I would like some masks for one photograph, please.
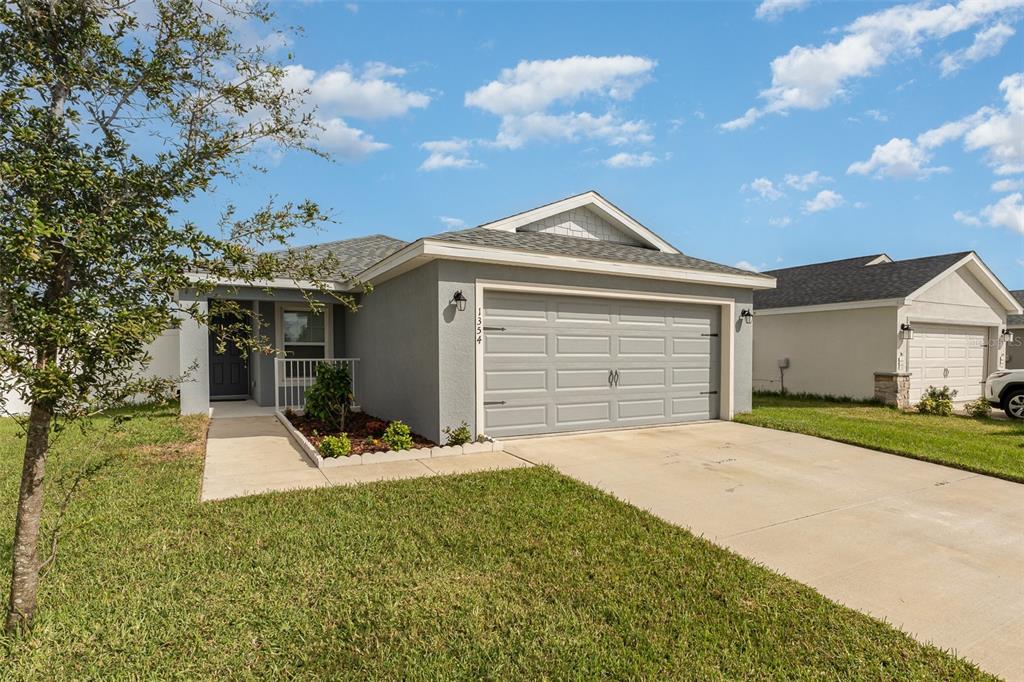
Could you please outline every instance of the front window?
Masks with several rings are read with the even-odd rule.
[[[324,313],[315,313],[309,310],[283,310],[282,315],[283,339],[283,349],[287,358],[292,359],[326,359],[326,334]],[[288,376],[303,375],[311,371],[312,367],[303,368],[289,368]],[[303,366],[308,363],[298,363]]]

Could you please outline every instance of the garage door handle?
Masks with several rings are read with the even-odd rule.
[[[490,405],[502,405],[506,404],[506,401],[484,401],[483,405],[487,406]]]
[[[701,392],[700,395],[717,395],[718,393],[718,391],[709,391],[705,392]]]
[[[614,385],[618,387],[619,381],[619,372],[616,368],[616,370],[614,370]]]
[[[703,337],[719,337],[719,333],[701,333],[702,338]]]
[[[614,370],[609,369],[609,373],[608,378],[608,382],[610,387],[614,385]]]
[[[484,326],[483,329],[485,331],[504,331],[507,330],[503,327],[492,327]]]

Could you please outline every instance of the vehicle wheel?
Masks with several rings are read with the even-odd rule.
[[[1024,419],[1024,389],[1018,389],[1005,396],[1004,403],[1004,410],[1008,417],[1012,419]]]

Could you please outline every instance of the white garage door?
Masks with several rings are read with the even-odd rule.
[[[908,369],[911,373],[910,386],[910,402],[917,402],[929,386],[947,386],[957,390],[956,401],[971,400],[981,396],[985,377],[987,348],[987,329],[979,327],[922,324],[914,323],[914,338],[909,341]]]
[[[483,334],[483,371],[484,431],[491,436],[505,436],[715,419],[719,413],[719,311],[718,307],[655,302],[500,292],[486,292],[484,297]]]

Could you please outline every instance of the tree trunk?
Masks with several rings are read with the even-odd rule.
[[[49,445],[49,434],[53,412],[47,407],[36,404],[31,407],[19,495],[13,550],[13,567],[5,630],[8,634],[31,629],[36,604],[40,565],[38,546],[44,502],[44,474]]]

